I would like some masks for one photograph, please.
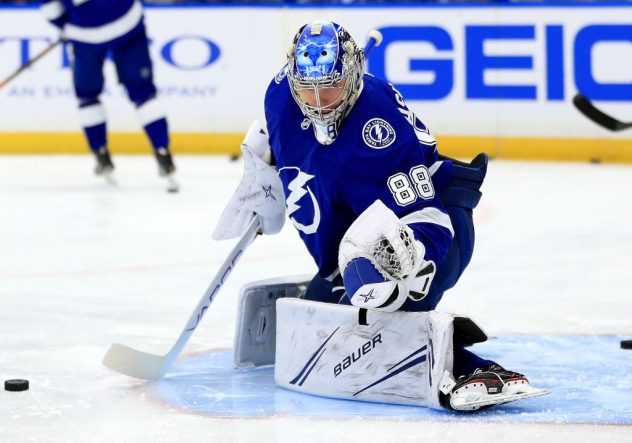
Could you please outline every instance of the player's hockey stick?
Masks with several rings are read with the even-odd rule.
[[[60,44],[64,40],[61,37],[51,44],[20,67],[14,72],[5,79],[0,82],[0,90],[4,87],[23,72],[39,60],[45,56]]]
[[[113,344],[104,357],[103,364],[107,367],[122,374],[137,378],[149,380],[156,380],[162,377],[171,366],[183,349],[235,265],[246,249],[254,240],[259,233],[260,228],[259,217],[255,216],[237,244],[229,254],[210,285],[196,307],[176,342],[166,355],[156,355],[136,350],[121,344]]]
[[[591,120],[601,126],[612,131],[620,131],[632,127],[632,122],[622,122],[606,114],[598,109],[591,103],[589,99],[579,92],[573,99],[573,102],[576,108],[583,114]]]

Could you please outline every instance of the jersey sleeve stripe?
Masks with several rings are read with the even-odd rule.
[[[453,238],[454,236],[454,230],[449,216],[445,213],[434,207],[428,207],[418,211],[416,211],[405,216],[400,219],[404,224],[425,223],[430,223],[438,225],[450,231]]]
[[[443,161],[438,161],[434,163],[428,168],[431,176],[433,176],[439,168],[443,165]]]

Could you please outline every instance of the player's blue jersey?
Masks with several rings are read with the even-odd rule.
[[[47,19],[56,26],[63,28],[65,37],[72,41],[100,45],[122,40],[136,34],[143,27],[143,17],[142,6],[139,0],[42,0],[42,10]]]
[[[273,159],[284,187],[288,214],[317,265],[321,276],[326,277],[336,271],[339,245],[345,232],[357,217],[378,198],[409,226],[426,248],[426,259],[435,261],[438,267],[445,258],[453,237],[453,232],[450,220],[437,195],[451,176],[451,162],[439,161],[435,141],[421,121],[407,108],[401,95],[389,84],[368,74],[364,75],[364,87],[356,103],[340,127],[338,136],[332,144],[326,146],[318,143],[310,126],[292,96],[283,70],[269,85],[265,99],[265,111]]]

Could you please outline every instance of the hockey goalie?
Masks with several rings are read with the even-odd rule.
[[[391,84],[365,73],[365,55],[342,25],[318,20],[302,26],[294,37],[287,54],[287,64],[270,83],[265,96],[265,123],[254,122],[242,144],[245,173],[213,233],[216,240],[239,236],[256,213],[263,234],[276,234],[289,217],[319,269],[316,276],[254,282],[241,290],[234,361],[241,367],[274,364],[276,384],[288,389],[321,396],[471,411],[548,393],[532,387],[525,376],[466,350],[469,345],[486,340],[484,332],[470,319],[434,311],[446,290],[454,286],[471,259],[474,243],[472,212],[479,202],[488,159],[483,153],[467,164],[439,155],[435,140],[423,122],[406,105],[403,97]]]

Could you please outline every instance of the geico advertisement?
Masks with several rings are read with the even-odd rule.
[[[292,36],[301,24],[313,19],[330,19],[345,25],[362,46],[370,29],[380,29],[385,40],[369,57],[369,71],[393,83],[402,93],[410,106],[437,134],[450,135],[545,137],[626,137],[625,133],[610,133],[589,122],[570,105],[573,95],[579,91],[590,97],[600,108],[622,120],[632,120],[632,7],[416,7],[286,8],[159,7],[147,8],[145,14],[155,71],[155,79],[173,130],[184,132],[217,132],[244,131],[252,119],[262,114],[262,102],[266,86],[283,65]],[[72,51],[66,46],[57,49],[0,91],[0,131],[78,131],[69,64]],[[0,79],[10,73],[57,38],[54,30],[36,10],[0,9]],[[106,89],[103,96],[112,130],[125,131],[139,130],[132,107],[123,88],[117,82],[113,64],[106,62]]]

